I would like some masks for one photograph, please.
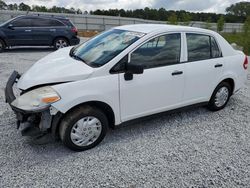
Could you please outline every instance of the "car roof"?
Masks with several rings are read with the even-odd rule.
[[[185,31],[192,32],[201,32],[210,34],[214,34],[216,32],[209,30],[200,28],[184,26],[175,25],[161,24],[135,24],[133,25],[127,25],[115,27],[115,29],[127,30],[130,31],[146,33],[146,34],[154,32],[181,32]]]
[[[19,18],[21,17],[34,18],[40,18],[38,17],[52,19],[66,20],[70,20],[68,18],[60,16],[48,15],[33,14],[28,14],[30,15],[22,15],[15,18]]]

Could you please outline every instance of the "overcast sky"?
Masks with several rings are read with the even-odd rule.
[[[48,7],[57,6],[62,6],[68,8],[72,7],[76,8],[80,8],[81,10],[85,10],[108,9],[113,8],[122,9],[136,9],[148,7],[153,8],[159,8],[163,7],[169,10],[178,10],[197,11],[208,12],[225,13],[225,8],[233,4],[242,1],[250,1],[250,0],[5,0],[6,3],[18,3],[23,2],[30,5],[44,5]]]

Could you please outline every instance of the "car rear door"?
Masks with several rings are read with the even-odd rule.
[[[213,91],[217,85],[219,81],[220,76],[223,72],[224,66],[222,54],[216,41],[214,37],[204,34],[186,33],[187,61],[185,64],[185,84],[184,97],[183,99],[186,105],[191,104],[202,102],[205,102],[209,100],[211,96]]]
[[[39,17],[32,20],[33,30],[33,38],[34,44],[39,45],[52,45],[52,43],[58,31],[58,29],[64,27],[64,24],[54,19],[50,18],[39,18]],[[62,33],[61,33],[62,35],[64,34]]]
[[[5,26],[3,30],[6,36],[7,36],[8,44],[8,45],[12,46],[19,45],[30,45],[32,42],[32,35],[31,20],[30,18],[22,17],[20,18],[18,18],[12,21],[7,25]]]
[[[121,118],[123,122],[132,119],[152,114],[174,108],[180,105],[182,101],[184,84],[184,64],[180,64],[181,54],[181,33],[172,33],[156,37],[150,40],[138,48],[130,54],[129,63],[144,66],[144,73],[139,75],[133,75],[133,80],[126,80],[123,73],[119,74],[120,86],[120,98]]]

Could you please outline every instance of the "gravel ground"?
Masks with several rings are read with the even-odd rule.
[[[177,113],[160,115],[140,122],[120,126],[115,130],[111,130],[101,144],[93,149],[78,153],[70,151],[59,142],[52,142],[45,145],[33,145],[30,139],[21,136],[20,131],[16,130],[14,114],[4,102],[4,88],[7,80],[13,69],[23,72],[29,68],[35,61],[52,51],[48,49],[14,49],[0,54],[0,171],[0,187],[117,187],[227,187],[249,187],[250,183],[250,99],[250,80],[248,80],[248,87],[234,96],[224,110],[213,113],[201,107]]]

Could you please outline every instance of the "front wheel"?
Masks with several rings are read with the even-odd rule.
[[[0,40],[0,53],[4,51],[6,46],[5,45],[4,41],[1,39]]]
[[[56,38],[54,42],[54,49],[56,50],[69,46],[69,41],[68,43],[67,39],[63,38]]]
[[[232,94],[232,89],[229,83],[225,82],[223,82],[219,84],[214,91],[208,105],[208,109],[212,111],[217,111],[223,109],[227,104]]]
[[[59,129],[59,134],[62,141],[66,146],[72,150],[77,151],[82,151],[93,148],[101,142],[104,138],[106,134],[108,126],[108,120],[106,116],[102,111],[97,108],[89,106],[83,106],[75,109],[67,114],[66,115],[61,122]]]

